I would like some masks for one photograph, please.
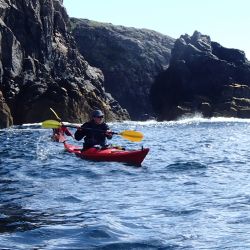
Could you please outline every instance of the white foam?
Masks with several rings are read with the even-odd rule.
[[[168,125],[183,124],[203,123],[250,123],[250,119],[245,118],[225,117],[217,117],[205,118],[201,116],[203,115],[197,114],[193,115],[195,116],[186,116],[174,121],[162,121],[160,122],[155,120],[139,121],[126,121],[122,122],[123,124],[134,125],[141,125],[145,126],[150,125],[155,125],[160,124],[168,126]],[[112,122],[114,123],[109,123],[112,124],[120,124],[116,122]]]
[[[162,121],[160,122],[155,120],[139,121],[131,121],[115,122],[111,122],[109,123],[111,126],[114,125],[124,124],[130,126],[147,126],[162,125],[169,126],[181,124],[187,124],[208,123],[250,123],[250,119],[248,118],[223,117],[219,117],[205,118],[200,114],[196,114],[192,116],[184,116],[181,118],[177,120],[173,121]],[[22,129],[35,130],[44,130],[44,128],[40,127],[41,128],[37,127],[42,125],[42,123],[25,123],[27,124],[22,124]],[[62,122],[66,125],[71,125],[80,126],[82,125],[78,123],[74,123]],[[9,128],[6,129],[8,130],[19,130],[18,126],[12,126]],[[5,129],[0,129],[1,130],[7,130]]]

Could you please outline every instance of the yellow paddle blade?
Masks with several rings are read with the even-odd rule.
[[[61,119],[57,114],[51,107],[50,109],[53,113],[58,121],[61,121]]]
[[[59,128],[63,125],[59,122],[54,120],[47,120],[42,122],[42,127],[45,128],[51,128],[51,129],[55,128]]]
[[[120,135],[124,138],[133,142],[138,142],[142,140],[143,138],[143,134],[141,132],[129,130],[126,130],[118,134]]]

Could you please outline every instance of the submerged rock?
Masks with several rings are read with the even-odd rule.
[[[203,35],[196,31],[192,36],[184,35],[177,39],[173,48],[169,68],[164,72],[158,76],[151,90],[151,98],[153,106],[159,120],[169,120],[176,119],[183,115],[198,113],[202,113],[205,117],[218,116],[249,118],[250,114],[250,63],[246,58],[244,52],[236,49],[228,49],[215,42],[212,42],[209,36]]]

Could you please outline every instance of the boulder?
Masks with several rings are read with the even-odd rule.
[[[215,42],[211,41],[210,37],[195,31],[192,36],[184,35],[177,39],[173,48],[169,67],[162,73],[158,75],[151,89],[151,98],[152,104],[159,120],[171,120],[176,119],[184,113],[201,113],[206,117],[217,116],[249,117],[250,106],[248,101],[240,104],[235,102],[235,98],[241,98],[249,100],[250,96],[249,85],[250,87],[250,63],[246,58],[244,52],[236,49],[229,49],[222,46]],[[177,107],[184,103],[190,103],[188,111],[176,112]]]

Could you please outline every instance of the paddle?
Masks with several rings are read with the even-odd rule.
[[[61,119],[57,114],[51,107],[50,109],[53,113],[58,121],[61,121]]]
[[[120,135],[124,138],[133,142],[140,142],[143,138],[143,134],[141,132],[130,130],[126,130],[119,133],[113,132],[112,132],[113,134]]]
[[[115,132],[111,132],[113,133],[111,134],[120,135],[125,139],[129,140],[133,142],[138,142],[142,140],[143,139],[143,135],[141,132],[130,130],[126,130],[119,133]],[[47,128],[58,128],[62,126],[62,125],[67,127],[78,128],[80,127],[72,124],[66,125],[54,120],[47,120],[43,122],[42,123],[42,127]],[[87,128],[84,129],[92,130],[96,131],[103,132],[102,130]]]
[[[79,128],[80,127],[75,125],[69,124],[71,125],[66,125],[61,122],[54,120],[47,120],[43,122],[42,123],[42,127],[46,128],[57,129],[55,128],[60,128],[62,126],[75,128]]]
[[[61,119],[55,111],[50,107],[50,109],[55,116],[56,118],[61,124],[62,125],[61,121],[63,121]],[[74,139],[74,136],[71,134],[70,136]],[[57,128],[59,128],[58,126]],[[51,121],[52,121],[52,120],[51,119]],[[60,127],[61,127],[61,126],[60,125]]]

